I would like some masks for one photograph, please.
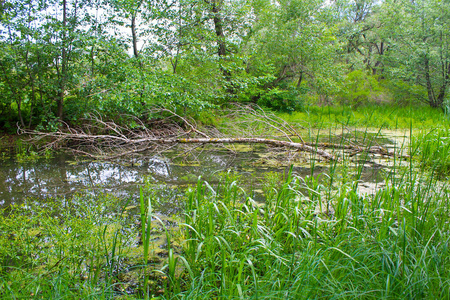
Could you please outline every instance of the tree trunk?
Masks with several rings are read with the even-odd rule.
[[[381,74],[383,73],[382,62],[380,59],[380,58],[378,58],[374,65],[373,69],[372,67],[373,75],[377,75],[377,73]],[[380,42],[380,48],[376,43],[375,45],[378,51],[378,53],[379,57],[383,56],[384,54],[385,49],[384,48],[384,42]],[[385,79],[381,75],[379,79]],[[379,71],[381,72],[378,72]]]
[[[67,11],[66,0],[63,0],[63,21],[62,26],[63,24],[62,31],[63,29],[62,44],[61,65],[61,69],[59,81],[59,89],[57,95],[57,117],[62,121],[63,115],[63,108],[64,98],[66,83],[67,61],[67,38],[66,34],[67,28]]]
[[[227,53],[224,31],[223,30],[223,21],[220,15],[221,9],[221,0],[212,0],[211,4],[212,6],[212,11],[214,15],[213,19],[215,32],[216,34],[218,47],[217,51],[219,58],[220,63],[225,57]],[[227,81],[231,81],[231,73],[222,66],[219,68],[221,68],[223,75]]]
[[[449,79],[450,73],[450,64],[447,64],[447,68],[445,69],[444,67],[444,73],[445,71],[443,82],[441,86],[440,91],[438,95],[437,100],[439,107],[442,107],[445,99],[446,92],[450,78]]]
[[[31,88],[31,101],[32,99],[30,106],[30,114],[29,118],[28,127],[31,127],[33,114],[33,111],[37,101],[36,98],[36,92],[34,76],[33,72],[30,67],[30,63],[28,57],[28,50],[25,55],[25,59],[27,71],[29,76],[29,80]]]
[[[303,76],[303,71],[301,71],[299,75],[299,78],[297,82],[297,87],[298,89],[301,85]]]
[[[132,41],[133,47],[133,53],[136,58],[139,56],[138,48],[137,43],[136,25],[135,23],[136,19],[136,15],[134,14],[133,13],[131,20]]]
[[[427,56],[426,55],[424,59],[425,69],[425,75],[426,85],[428,97],[428,103],[429,103],[431,107],[438,107],[437,103],[436,102],[432,85],[430,75],[429,64],[429,60]]]

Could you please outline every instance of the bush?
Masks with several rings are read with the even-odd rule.
[[[274,88],[263,93],[257,102],[258,105],[279,111],[288,112],[299,111],[303,110],[304,105],[304,101],[302,95],[304,95],[306,91],[301,89],[293,88],[289,88],[285,90],[277,88]]]
[[[362,104],[366,104],[372,100],[378,95],[381,90],[379,83],[375,76],[369,75],[359,69],[348,74],[347,75],[344,81],[342,90],[338,95],[340,102],[345,105],[358,106]]]
[[[411,103],[418,104],[422,99],[427,99],[426,90],[424,87],[416,85],[411,85],[406,82],[402,80],[387,80],[382,84],[388,88],[392,96],[393,100],[396,104],[403,105],[407,105]]]

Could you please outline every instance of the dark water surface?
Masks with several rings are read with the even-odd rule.
[[[265,166],[256,162],[268,153],[262,149],[255,151],[242,151],[233,153],[225,150],[203,151],[192,152],[187,156],[179,156],[182,151],[169,154],[165,157],[149,155],[133,161],[122,160],[113,162],[88,160],[68,154],[58,154],[50,159],[40,159],[36,161],[20,163],[13,159],[4,160],[0,161],[0,207],[6,207],[12,204],[22,203],[26,198],[41,199],[53,197],[69,197],[78,192],[87,192],[91,193],[102,192],[111,193],[124,198],[139,198],[139,187],[145,180],[161,189],[175,190],[181,187],[196,183],[199,176],[212,183],[218,180],[217,174],[223,171],[232,170],[242,175],[243,183],[248,186],[256,189],[264,174],[271,171],[280,172],[286,172],[289,168],[287,163],[279,166]],[[378,175],[378,171],[368,168],[363,175],[364,180],[374,182],[381,180]],[[304,167],[298,166],[293,168],[296,173],[304,176],[311,174],[311,167],[306,163]],[[326,167],[315,166],[313,175],[328,171]],[[263,200],[262,195],[254,196],[259,200]]]

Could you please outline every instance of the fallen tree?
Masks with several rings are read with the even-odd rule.
[[[89,125],[84,128],[72,128],[66,124],[55,132],[27,131],[21,132],[31,134],[38,138],[49,138],[48,147],[60,147],[64,145],[74,151],[91,157],[105,159],[112,159],[149,151],[160,153],[168,150],[179,144],[195,144],[199,145],[212,144],[234,144],[238,143],[253,144],[262,144],[274,147],[283,147],[311,153],[325,160],[340,160],[335,154],[329,152],[324,149],[343,149],[353,151],[353,154],[364,152],[393,156],[389,151],[378,145],[366,147],[350,143],[344,144],[306,142],[292,125],[281,119],[257,107],[243,106],[236,106],[230,113],[229,117],[239,121],[233,123],[238,124],[240,129],[232,128],[234,135],[238,134],[251,137],[231,137],[217,128],[207,128],[200,130],[194,120],[183,117],[173,111],[164,108],[152,111],[153,115],[157,114],[166,116],[144,124],[142,120],[134,119],[136,124],[135,128],[120,126],[113,122],[102,120],[101,116],[91,115]],[[255,132],[255,124],[259,125],[259,132]],[[279,133],[275,138],[274,133]]]

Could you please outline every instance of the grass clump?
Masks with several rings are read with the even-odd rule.
[[[4,299],[31,298],[36,297],[42,299],[80,298],[111,298],[121,290],[117,283],[117,275],[121,272],[122,264],[125,258],[125,251],[132,241],[132,235],[126,226],[122,212],[118,210],[119,199],[106,195],[91,197],[77,195],[69,201],[62,199],[49,199],[43,202],[28,199],[24,204],[13,206],[4,211],[0,223],[0,298]]]
[[[185,271],[185,276],[180,278],[185,290],[176,292],[168,291],[165,297],[179,299],[207,299],[216,298],[239,299],[310,299],[314,298],[415,299],[449,298],[450,288],[450,265],[448,227],[448,191],[446,187],[435,189],[435,178],[409,177],[408,173],[387,181],[386,186],[374,195],[362,195],[358,193],[356,178],[331,185],[314,177],[300,178],[290,173],[279,186],[266,186],[267,202],[263,205],[256,203],[238,186],[238,182],[229,174],[216,189],[201,181],[187,196],[184,230],[185,238],[182,267]]]
[[[436,174],[441,177],[450,175],[450,130],[447,128],[438,128],[427,132],[423,131],[412,138],[411,145],[411,151],[418,159],[422,168],[427,168],[432,170]]]

